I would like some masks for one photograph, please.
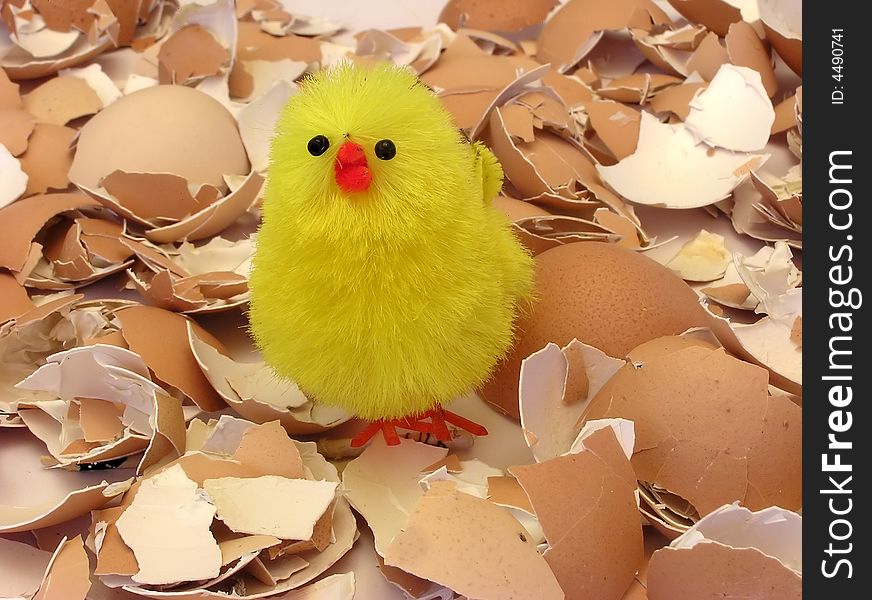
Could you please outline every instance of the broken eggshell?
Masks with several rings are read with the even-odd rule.
[[[534,465],[510,467],[509,471],[515,476],[526,493],[544,531],[549,547],[543,555],[560,583],[568,599],[598,598],[619,600],[632,582],[642,557],[642,527],[638,512],[638,498],[636,494],[636,479],[628,459],[612,428],[606,426],[583,437],[575,453],[549,459]],[[608,542],[592,546],[586,542],[591,536]]]
[[[188,343],[200,369],[223,400],[242,416],[256,422],[265,422],[278,419],[289,432],[297,434],[318,433],[339,425],[352,417],[344,411],[312,402],[293,382],[278,377],[271,368],[262,362],[248,363],[237,362],[224,354],[193,328],[188,333]]]
[[[484,0],[449,0],[440,14],[438,20],[447,24],[454,29],[469,27],[491,31],[517,32],[542,22],[553,7],[557,5],[557,0],[537,0],[503,6],[495,2]]]
[[[404,529],[393,538],[385,553],[385,564],[440,584],[469,597],[500,597],[516,594],[522,597],[535,597],[547,599],[561,599],[565,597],[555,577],[533,543],[526,537],[524,528],[510,513],[486,500],[458,491],[453,482],[434,482],[418,501]],[[456,545],[454,531],[477,531],[479,535],[469,538],[466,544]]]
[[[707,316],[698,304],[697,295],[682,280],[658,263],[635,252],[604,243],[580,242],[557,247],[536,255],[536,278],[538,299],[532,310],[519,319],[515,344],[511,352],[496,368],[490,381],[479,390],[481,397],[501,411],[518,418],[518,384],[522,360],[551,342],[564,346],[574,338],[613,357],[622,357],[640,343],[665,335],[677,335],[692,327],[705,326]]]
[[[776,507],[772,507],[753,512],[736,504],[722,506],[706,515],[667,547],[654,552],[650,562],[647,583],[648,598],[652,600],[665,600],[681,596],[704,599],[734,596],[769,596],[775,589],[779,598],[801,598],[802,572],[801,515]],[[746,575],[742,577],[734,576],[738,569]]]
[[[590,403],[582,419],[625,418],[636,423],[636,443],[632,463],[640,484],[666,502],[666,507],[692,521],[727,502],[740,501],[751,510],[777,504],[792,509],[801,507],[801,409],[785,396],[769,396],[767,371],[733,357],[722,350],[692,339],[665,337],[642,344],[629,354],[631,363],[621,369],[600,391]]]
[[[243,175],[250,173],[249,162],[234,118],[221,104],[202,92],[183,86],[164,86],[147,88],[123,97],[100,112],[83,126],[78,138],[75,157],[70,170],[70,180],[103,204],[147,230],[155,229],[159,232],[148,236],[154,241],[174,241],[180,239],[196,239],[213,235],[233,222],[253,204],[263,179],[252,172],[247,181],[254,182],[228,194],[224,176]],[[221,148],[220,152],[203,153],[203,148]],[[164,200],[154,204],[155,194]]]
[[[675,256],[670,259],[666,266],[686,281],[701,282],[715,281],[723,276],[732,260],[732,256],[725,246],[723,236],[711,233],[703,229],[694,238],[683,245]]]
[[[597,171],[609,186],[626,199],[637,203],[668,208],[693,208],[713,204],[725,198],[769,157],[764,154],[751,154],[710,147],[698,142],[692,132],[683,124],[672,125],[661,123],[652,115],[642,112],[638,146],[634,153],[612,166],[597,166]]]
[[[609,379],[624,365],[625,361],[612,358],[595,348],[573,339],[564,349],[553,343],[527,357],[521,364],[519,391],[519,408],[521,425],[525,439],[538,463],[569,452],[580,431],[579,421],[589,402]]]

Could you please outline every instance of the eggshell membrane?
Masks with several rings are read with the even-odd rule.
[[[514,32],[542,22],[551,9],[557,4],[557,0],[526,0],[522,2],[501,2],[497,0],[449,0],[439,15],[439,21],[447,24],[455,29],[462,26],[487,30],[510,31]]]
[[[496,368],[490,381],[479,390],[482,397],[500,411],[518,418],[518,386],[521,361],[551,342],[565,347],[573,338],[600,349],[609,356],[622,357],[639,344],[666,335],[676,335],[694,327],[704,327],[707,321],[696,295],[687,284],[666,268],[643,255],[608,244],[592,242],[579,242],[552,248],[536,256],[536,286],[538,298],[531,311],[519,317],[515,344],[509,354]]]
[[[154,86],[133,93],[118,100],[92,118],[80,131],[75,157],[69,173],[70,180],[80,187],[93,190],[99,187],[102,178],[119,169],[128,172],[169,173],[183,177],[192,185],[210,184],[221,188],[225,187],[222,174],[243,175],[249,173],[249,163],[233,116],[217,101],[202,92],[183,86]]]

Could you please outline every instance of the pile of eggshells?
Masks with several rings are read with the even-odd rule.
[[[138,2],[0,0],[0,449],[15,453],[15,469],[0,469],[0,597],[66,600],[133,598],[281,598],[316,600],[368,597],[342,559],[368,527],[380,572],[405,598],[532,598],[666,599],[670,598],[801,596],[801,284],[802,184],[801,3],[797,0],[543,0],[524,2],[450,0],[433,28],[351,31],[343,24],[295,13],[281,0],[142,0]],[[416,71],[469,137],[491,146],[506,171],[503,195],[494,200],[536,259],[537,304],[520,318],[515,346],[478,395],[513,425],[530,459],[503,469],[480,460],[473,441],[459,432],[448,446],[412,435],[394,448],[377,439],[361,452],[348,441],[361,424],[339,409],[318,404],[255,358],[243,333],[227,340],[227,325],[242,330],[271,133],[283,106],[306,74],[344,60],[392,62]],[[705,211],[760,251],[732,252],[723,236],[699,229],[668,257],[643,221],[658,210],[676,221]]]

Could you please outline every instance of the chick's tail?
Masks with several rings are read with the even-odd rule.
[[[504,172],[501,166],[495,155],[481,142],[474,142],[472,145],[475,177],[481,182],[482,196],[482,200],[484,204],[488,204],[500,193],[503,183]]]

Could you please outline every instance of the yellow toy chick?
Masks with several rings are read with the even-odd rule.
[[[272,145],[265,202],[251,278],[250,325],[254,339],[267,363],[319,402],[339,406],[373,423],[353,441],[359,446],[381,429],[388,443],[400,443],[394,427],[424,431],[445,439],[448,422],[483,436],[483,428],[440,407],[484,382],[512,343],[515,313],[533,294],[533,260],[512,234],[507,218],[490,204],[502,185],[502,168],[486,146],[466,141],[433,93],[410,72],[392,65],[364,66],[345,63],[308,77],[281,115]]]

